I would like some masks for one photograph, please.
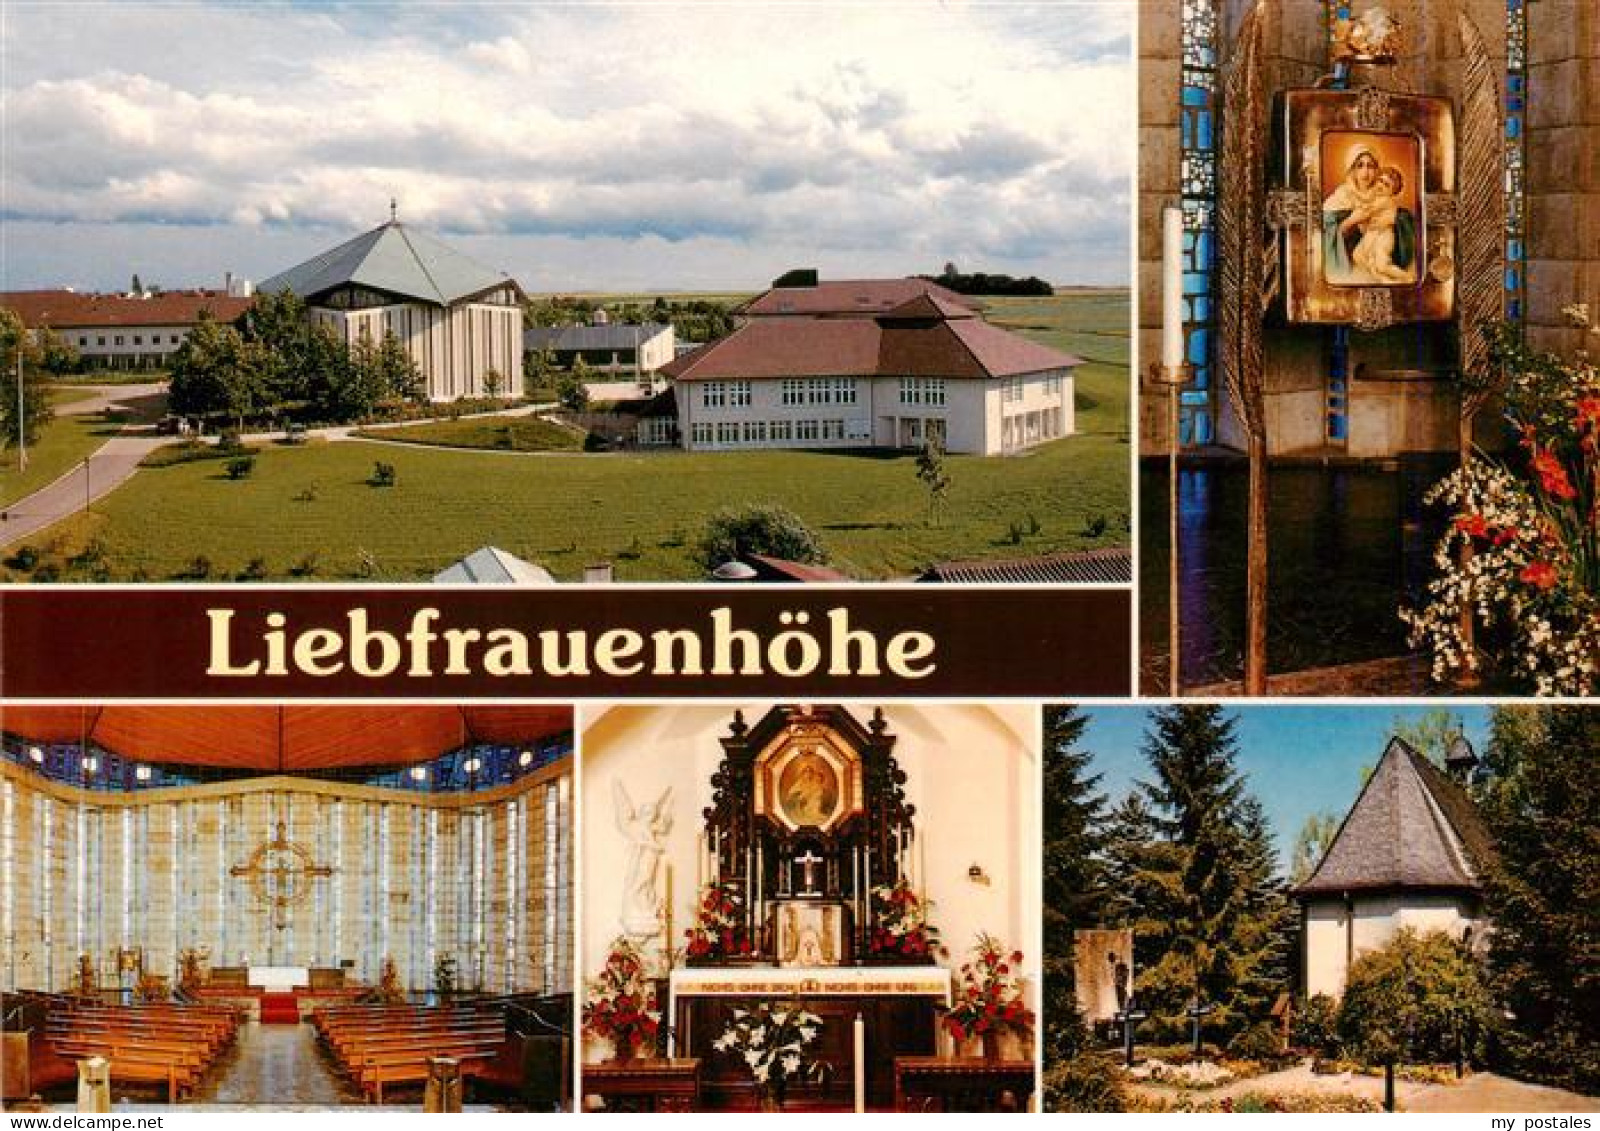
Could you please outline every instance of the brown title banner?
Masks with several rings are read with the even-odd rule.
[[[415,698],[440,700],[713,697],[780,694],[888,697],[1124,697],[1131,685],[1131,594],[1126,590],[891,588],[500,588],[118,587],[15,587],[0,591],[0,694],[6,698],[93,701],[152,698],[193,699]]]

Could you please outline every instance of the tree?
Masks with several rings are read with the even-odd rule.
[[[265,385],[272,361],[268,352],[258,341],[247,342],[232,326],[222,326],[203,312],[195,327],[172,356],[169,402],[174,411],[186,415],[226,415],[235,417],[242,430],[244,418],[271,401]]]
[[[1492,985],[1513,1019],[1502,1043],[1516,1072],[1591,1094],[1600,1092],[1600,888],[1600,776],[1594,771],[1600,748],[1600,711],[1592,707],[1496,707],[1485,755],[1491,774],[1481,790],[1480,810],[1496,852],[1487,870],[1487,912],[1494,925],[1489,952]]]
[[[826,561],[826,555],[817,537],[795,514],[780,506],[759,504],[736,509],[724,509],[714,514],[708,521],[697,550],[697,560],[708,573],[723,563],[741,559],[750,554],[759,554],[801,563],[820,563]]]
[[[78,371],[81,364],[80,352],[58,333],[47,327],[39,332],[37,344],[37,364],[39,369],[53,376],[60,376]]]
[[[491,399],[498,399],[504,391],[505,379],[497,369],[491,368],[485,371],[483,379],[483,392],[485,397]]]
[[[38,364],[40,353],[21,318],[9,308],[0,307],[0,425],[0,441],[9,446],[17,446],[20,439],[28,444],[36,443],[41,429],[54,416],[43,383],[28,376],[28,370]],[[19,413],[18,379],[19,360],[23,371],[21,404]]]
[[[554,352],[547,348],[525,351],[523,363],[524,396],[530,399],[536,398],[551,386],[555,371]]]
[[[1338,1032],[1345,1049],[1369,1064],[1449,1062],[1460,1055],[1469,1060],[1480,1060],[1493,1019],[1492,1002],[1482,979],[1479,963],[1464,946],[1441,930],[1420,934],[1411,928],[1403,928],[1384,947],[1361,954],[1350,967],[1339,1009]]]
[[[407,348],[392,331],[386,331],[371,359],[374,370],[369,383],[377,392],[377,400],[422,400],[423,384],[421,371]]]
[[[582,357],[578,356],[574,361],[571,369],[558,380],[557,387],[558,397],[563,407],[573,412],[582,412],[587,408],[589,400],[588,384],[593,378],[593,370]]]
[[[1289,876],[1291,884],[1296,886],[1306,881],[1310,877],[1330,846],[1340,826],[1340,819],[1335,813],[1319,812],[1308,817],[1297,835],[1292,853]]]
[[[132,274],[130,285],[130,293],[136,296],[142,294],[144,289],[141,282],[139,274],[136,272]]]
[[[1436,765],[1442,768],[1451,743],[1465,728],[1459,714],[1444,708],[1432,708],[1411,720],[1396,715],[1391,725],[1391,732]]]
[[[916,475],[929,493],[928,522],[930,526],[936,526],[951,484],[951,479],[945,468],[945,452],[941,441],[936,436],[929,436],[922,445],[916,461]]]
[[[1105,865],[1101,854],[1104,842],[1105,798],[1097,790],[1100,776],[1088,773],[1093,755],[1078,747],[1088,720],[1076,707],[1065,706],[1045,708],[1043,849],[1045,956],[1043,964],[1045,1041],[1053,1057],[1065,1058],[1076,1055],[1083,1047],[1086,1033],[1076,1004],[1073,931],[1099,923],[1104,903]]]
[[[1225,1033],[1235,1033],[1264,1018],[1274,996],[1286,987],[1287,946],[1294,916],[1275,873],[1272,837],[1259,803],[1246,794],[1236,763],[1235,722],[1214,705],[1177,705],[1153,711],[1143,750],[1154,775],[1114,817],[1108,853],[1115,859],[1111,872],[1120,886],[1119,907],[1135,931],[1139,973],[1137,991],[1158,1030],[1176,1035],[1185,1025],[1184,1009],[1196,998],[1213,1009],[1207,1024]]]
[[[240,333],[245,340],[258,343],[267,354],[264,382],[267,395],[274,404],[314,399],[314,382],[318,375],[315,369],[318,330],[332,335],[332,329],[322,324],[313,325],[308,319],[305,302],[286,288],[276,293],[261,293],[239,321]]]

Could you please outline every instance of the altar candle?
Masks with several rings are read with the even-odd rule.
[[[854,1097],[856,1113],[865,1112],[865,1031],[863,1015],[858,1012],[855,1017],[853,1025]]]
[[[917,872],[920,898],[925,902],[928,892],[926,874],[926,843],[918,839],[917,845],[918,861]]]
[[[670,969],[672,965],[673,923],[673,864],[669,861],[665,863],[663,915],[664,920],[663,957],[666,968]]]
[[[705,887],[705,875],[707,855],[706,835],[702,829],[696,836],[697,867],[696,884],[696,893]]]
[[[1166,375],[1170,380],[1184,360],[1182,303],[1183,287],[1182,254],[1183,224],[1181,208],[1168,206],[1163,210],[1162,293],[1162,341],[1161,364],[1168,371]]]

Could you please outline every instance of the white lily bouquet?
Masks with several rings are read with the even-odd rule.
[[[822,1019],[796,1002],[787,1004],[764,1003],[753,1010],[736,1008],[727,1027],[713,1043],[715,1050],[737,1056],[750,1070],[758,1092],[762,1097],[780,1106],[791,1083],[815,1083],[824,1081],[829,1073],[828,1065],[809,1054],[820,1039],[823,1026]]]

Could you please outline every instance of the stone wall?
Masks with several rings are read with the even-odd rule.
[[[1597,340],[1569,327],[1560,310],[1571,303],[1588,302],[1593,316],[1600,320],[1600,9],[1590,0],[1540,0],[1530,5],[1528,177],[1529,216],[1528,319],[1531,340],[1537,347],[1571,354],[1580,347],[1596,353]]]
[[[119,947],[142,947],[149,972],[171,975],[183,948],[206,947],[213,965],[335,965],[352,960],[354,978],[375,984],[384,956],[394,957],[402,979],[413,989],[428,989],[437,954],[455,955],[460,985],[494,992],[571,986],[571,776],[563,766],[477,797],[424,795],[280,777],[116,796],[60,786],[4,764],[0,779],[0,932],[8,949],[3,985],[60,990],[71,984],[81,952],[94,956],[104,985],[116,983],[114,956]],[[311,882],[309,895],[289,909],[280,928],[246,877],[230,873],[273,835],[280,820],[288,836],[334,873]]]

